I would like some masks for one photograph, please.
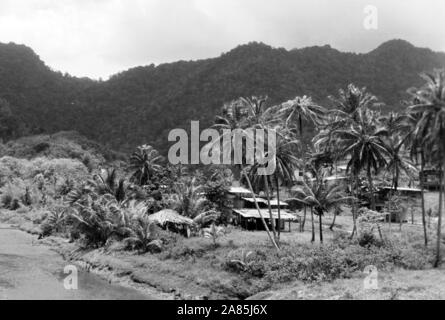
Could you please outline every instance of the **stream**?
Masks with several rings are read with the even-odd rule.
[[[0,300],[138,300],[157,299],[142,293],[137,290],[110,283],[94,274],[78,269],[77,290],[66,290],[64,284],[64,279],[71,274],[64,274],[64,268],[69,264],[58,254],[48,247],[35,244],[36,237],[10,227],[6,225],[0,225]]]

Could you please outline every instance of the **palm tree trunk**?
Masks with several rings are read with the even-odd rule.
[[[352,209],[353,224],[353,228],[352,233],[350,239],[352,239],[357,231],[357,226],[356,221],[358,209],[358,200],[359,202],[358,195],[359,191],[358,190],[359,186],[358,179],[358,175],[354,175],[354,179],[355,189],[355,197]]]
[[[300,139],[302,139],[303,131],[302,118],[300,114],[299,117],[299,129]]]
[[[299,231],[304,232],[305,228],[305,225],[307,213],[307,207],[308,206],[304,205],[304,213],[303,220],[301,226],[301,230]]]
[[[439,172],[440,176],[439,185],[439,209],[438,218],[437,233],[436,254],[436,260],[435,258],[434,268],[438,268],[441,263],[441,255],[440,248],[442,239],[441,238],[441,224],[442,220],[443,200],[443,195],[445,192],[445,176],[442,171],[442,166],[439,166]]]
[[[277,191],[278,210],[278,225],[277,232],[278,240],[280,239],[281,229],[281,217],[280,200],[279,182],[277,175],[275,175],[275,179]]]
[[[275,227],[275,222],[274,220],[270,202],[270,195],[268,177],[267,175],[264,175],[264,180],[266,192],[266,195],[268,204],[268,208],[271,225],[272,231],[275,241],[277,241],[277,237]]]
[[[425,247],[429,246],[428,245],[427,229],[426,224],[425,202],[424,187],[424,182],[423,175],[425,163],[424,154],[422,149],[421,156],[421,171],[422,173],[420,178],[421,194],[422,217],[422,222],[423,226],[424,236]]]
[[[334,215],[333,220],[329,228],[332,232],[335,225],[337,215],[335,211],[334,210]]]
[[[251,192],[254,200],[255,206],[259,214],[266,231],[269,238],[272,243],[278,252],[280,250],[279,247],[272,236],[267,225],[263,216],[256,200],[256,197],[254,192],[249,178],[245,172],[244,173],[243,172],[244,176],[245,177],[248,184],[249,189]]]
[[[320,242],[323,243],[323,235],[322,220],[322,215],[320,211],[319,213],[319,230]]]
[[[314,218],[313,209],[311,206],[311,215],[312,231],[312,237],[311,242],[314,242],[315,240],[315,229]]]
[[[371,169],[370,165],[368,165],[367,172],[368,182],[370,195],[371,201],[371,208],[374,212],[376,210],[376,206],[374,194],[374,190],[372,178]]]

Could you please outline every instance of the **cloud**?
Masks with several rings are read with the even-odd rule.
[[[341,50],[363,52],[371,50],[384,41],[394,38],[403,38],[418,46],[429,47],[435,50],[445,50],[445,20],[442,16],[445,11],[445,2],[434,0],[298,0],[150,0],[1,0],[0,5],[0,41],[23,43],[33,48],[50,67],[79,76],[105,77],[133,66],[181,60],[197,59],[215,56],[240,44],[252,41],[261,41],[277,47],[290,48],[329,44]],[[363,29],[364,7],[369,4],[376,5],[379,15],[379,29],[370,31]]]

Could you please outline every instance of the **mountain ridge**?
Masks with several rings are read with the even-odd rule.
[[[270,104],[279,103],[299,95],[310,95],[320,104],[329,106],[328,96],[334,94],[351,82],[359,86],[365,86],[387,104],[386,111],[401,109],[398,102],[407,98],[406,91],[409,87],[421,85],[420,73],[445,66],[445,53],[433,51],[427,48],[418,48],[406,41],[398,39],[385,42],[368,53],[342,52],[327,45],[287,50],[283,48],[274,48],[263,43],[253,42],[239,46],[217,57],[192,61],[181,61],[156,65],[139,66],[116,74],[105,81],[98,81],[87,78],[79,78],[51,70],[30,47],[13,44],[0,44],[0,97],[9,103],[12,113],[21,119],[28,127],[28,133],[51,133],[67,130],[75,130],[110,147],[126,151],[133,149],[138,144],[149,143],[166,152],[168,131],[177,127],[187,128],[191,120],[201,120],[201,128],[210,125],[224,103],[242,96],[269,95]]]

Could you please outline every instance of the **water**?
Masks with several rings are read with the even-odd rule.
[[[82,270],[78,270],[78,290],[67,290],[64,286],[64,279],[69,275],[64,273],[64,269],[67,264],[58,254],[52,251],[47,247],[34,245],[35,237],[20,231],[1,226],[0,231],[0,299],[23,300],[33,299],[40,300],[135,300],[157,299],[155,297],[146,295],[136,290],[111,283],[93,274]]]

